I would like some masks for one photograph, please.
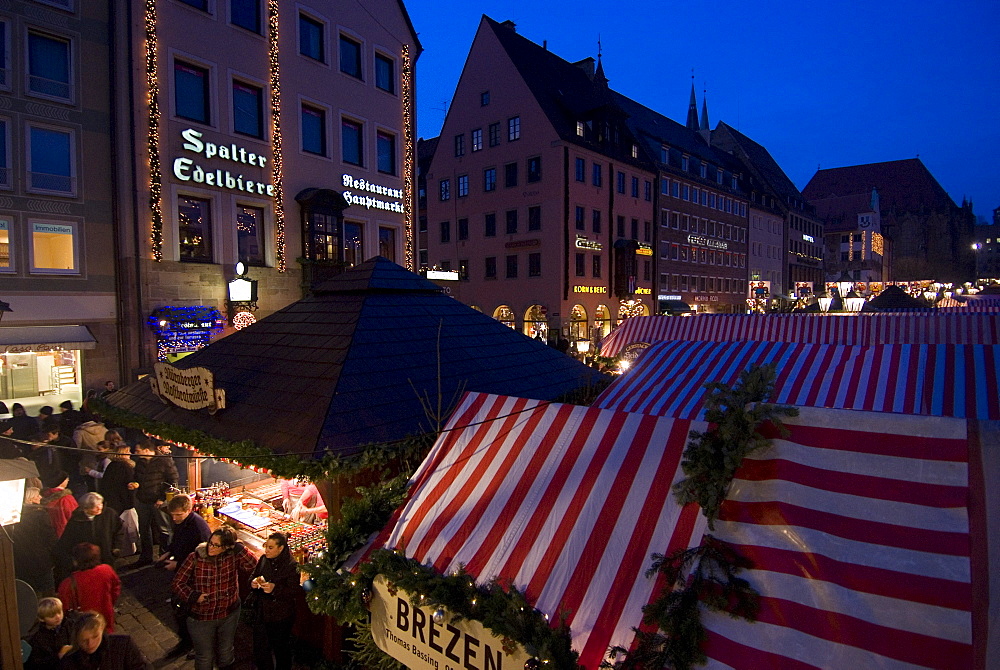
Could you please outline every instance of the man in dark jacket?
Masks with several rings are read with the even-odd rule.
[[[211,531],[207,523],[200,515],[192,513],[192,504],[188,495],[176,495],[165,505],[174,525],[172,540],[158,560],[168,571],[174,572],[196,548],[200,544],[208,541],[211,535]],[[192,649],[192,643],[186,624],[186,615],[175,613],[179,639],[179,643],[166,654],[166,658],[173,658],[187,652]]]
[[[75,628],[74,640],[76,649],[63,658],[59,667],[63,670],[148,670],[152,668],[130,636],[122,634],[109,634],[105,632],[106,625],[103,617],[97,612],[85,612],[81,616]]]
[[[29,461],[34,462],[39,473],[39,477],[43,480],[56,474],[63,470],[62,459],[57,446],[66,446],[62,441],[57,427],[51,425],[44,429],[34,438],[35,444],[30,445],[30,450],[26,455]]]
[[[134,479],[139,485],[135,497],[135,507],[138,517],[141,548],[139,561],[133,567],[148,565],[153,562],[153,544],[162,544],[160,527],[158,517],[158,509],[163,503],[168,487],[177,483],[178,473],[171,457],[157,456],[154,448],[150,441],[146,440],[135,445],[135,463]]]
[[[10,526],[8,530],[13,546],[15,576],[31,585],[38,594],[49,595],[55,592],[52,553],[58,539],[48,511],[41,503],[39,488],[31,487],[26,489],[20,522]]]
[[[80,498],[78,509],[74,511],[56,547],[55,554],[58,583],[72,572],[72,549],[83,541],[97,545],[101,550],[101,562],[114,566],[114,560],[120,553],[118,548],[122,532],[122,524],[117,511],[104,507],[103,498],[99,493],[88,493]]]

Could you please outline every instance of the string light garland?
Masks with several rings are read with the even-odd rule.
[[[286,272],[285,235],[283,200],[283,175],[282,152],[280,70],[279,61],[278,0],[268,0],[270,88],[272,127],[272,177],[274,188],[274,213],[276,248],[276,263],[278,272]]]
[[[163,227],[162,198],[162,185],[159,143],[160,112],[159,103],[159,88],[157,76],[158,45],[156,28],[157,22],[156,0],[145,0],[145,47],[148,115],[147,148],[148,155],[151,222],[150,238],[153,256],[156,262],[162,261]]]
[[[416,272],[416,261],[414,239],[414,224],[413,217],[415,157],[413,98],[413,81],[412,62],[410,54],[409,45],[403,44],[401,53],[402,63],[402,95],[404,146],[403,166],[404,170],[404,248],[405,267],[412,272]]]
[[[250,311],[240,311],[235,314],[232,321],[233,327],[237,330],[241,330],[255,323],[256,323],[256,318]]]

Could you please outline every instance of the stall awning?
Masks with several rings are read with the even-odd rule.
[[[61,326],[0,327],[0,353],[23,353],[35,351],[50,351],[60,349],[91,349],[96,348],[96,340],[87,327],[82,325],[67,325]]]

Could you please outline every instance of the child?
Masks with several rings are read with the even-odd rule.
[[[57,598],[42,598],[38,604],[38,620],[25,639],[31,646],[31,653],[25,664],[26,670],[36,669],[40,670],[58,667],[59,660],[72,649],[73,632],[78,616],[77,611],[64,614],[62,601]]]

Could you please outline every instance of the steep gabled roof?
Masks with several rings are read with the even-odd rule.
[[[815,208],[817,216],[824,221],[824,232],[829,233],[852,231],[858,228],[858,214],[873,212],[871,193],[859,193],[848,195],[831,197],[810,201]]]
[[[461,390],[511,394],[547,401],[600,378],[596,371],[443,294],[437,286],[382,257],[376,257],[314,288],[315,293],[178,361],[176,368],[205,367],[213,372],[216,386],[226,390],[226,408],[211,417],[206,410],[189,411],[159,402],[145,380],[131,384],[107,399],[115,406],[160,421],[200,430],[217,438],[232,441],[251,440],[276,452],[352,453],[362,444],[397,439],[432,428],[419,399],[427,398],[436,409],[439,395],[446,410]]]
[[[873,188],[878,190],[882,211],[919,211],[925,208],[932,210],[951,210],[957,208],[952,199],[918,158],[819,170],[802,191],[810,201],[828,197],[871,192]]]
[[[726,151],[731,151],[742,159],[749,167],[755,171],[770,189],[774,191],[783,207],[789,207],[789,202],[803,202],[807,200],[764,147],[720,120],[712,134],[712,144]]]

